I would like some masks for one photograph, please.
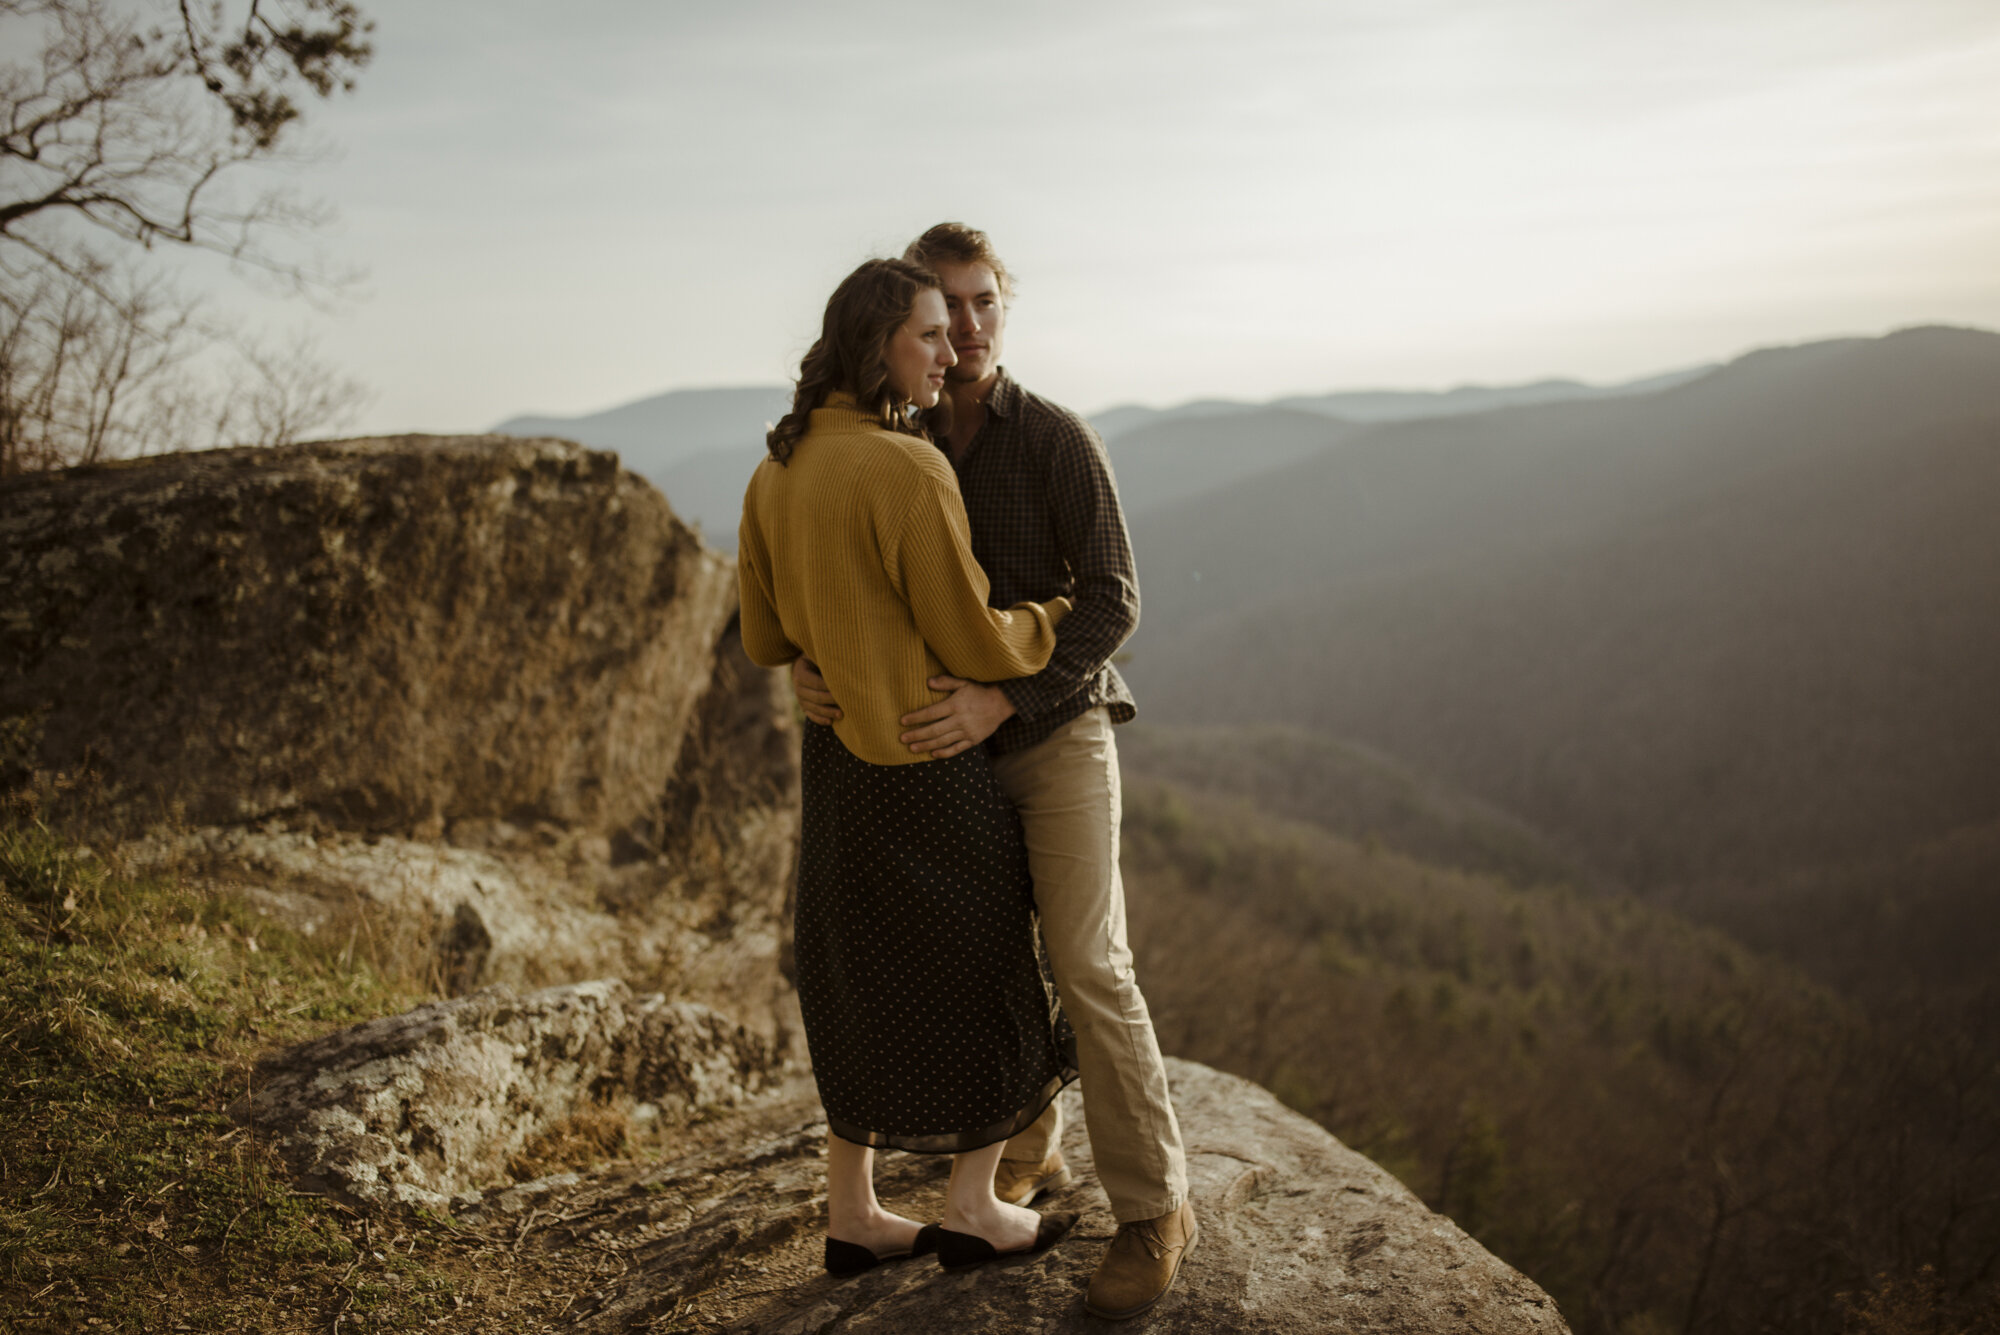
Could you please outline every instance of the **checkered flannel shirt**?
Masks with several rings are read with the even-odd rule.
[[[1075,606],[1058,626],[1056,648],[1047,668],[1033,676],[998,683],[1018,712],[988,739],[989,752],[998,754],[1031,746],[1093,707],[1107,705],[1113,723],[1129,722],[1137,712],[1130,690],[1109,659],[1138,625],[1139,595],[1133,559],[1108,455],[1094,430],[1079,416],[1021,388],[1003,368],[986,403],[987,419],[955,467],[970,524],[973,553],[991,581],[990,606],[1000,608],[1067,595]]]

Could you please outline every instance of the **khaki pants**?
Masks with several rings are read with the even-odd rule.
[[[992,768],[1022,819],[1042,928],[1063,1007],[1076,1034],[1085,1116],[1097,1173],[1120,1223],[1157,1218],[1178,1209],[1187,1196],[1185,1155],[1156,1037],[1133,971],[1118,856],[1122,789],[1109,712],[1100,706],[1087,712],[1034,746],[993,758]],[[1038,1121],[1009,1142],[1003,1157],[1036,1163],[1060,1142],[1060,1108],[1053,1102]]]

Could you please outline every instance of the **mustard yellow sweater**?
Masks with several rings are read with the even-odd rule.
[[[1067,598],[1000,611],[986,607],[990,583],[972,556],[966,515],[952,467],[935,446],[920,438],[887,431],[855,409],[851,397],[838,394],[817,410],[785,466],[768,458],[759,464],[746,492],[738,552],[742,639],[749,657],[765,666],[784,666],[803,654],[819,667],[843,712],[835,731],[853,754],[876,765],[923,760],[899,740],[901,716],[943,698],[926,683],[941,672],[980,682],[1030,675],[1045,667],[1055,645],[1054,626],[1071,607]]]

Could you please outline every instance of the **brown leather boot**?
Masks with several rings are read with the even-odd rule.
[[[1198,1242],[1199,1230],[1190,1201],[1182,1204],[1178,1210],[1156,1219],[1122,1224],[1088,1286],[1085,1305],[1091,1315],[1110,1320],[1125,1320],[1146,1311],[1170,1288],[1185,1257]]]
[[[1002,1159],[996,1167],[994,1190],[996,1196],[1005,1203],[1026,1207],[1042,1194],[1068,1186],[1072,1180],[1071,1171],[1067,1168],[1059,1149],[1051,1149],[1047,1157],[1038,1163]]]

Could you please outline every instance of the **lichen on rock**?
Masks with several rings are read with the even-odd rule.
[[[259,1066],[253,1091],[236,1105],[236,1115],[268,1136],[309,1187],[359,1205],[445,1208],[453,1197],[506,1179],[508,1162],[542,1136],[588,1110],[658,1132],[742,1102],[771,1085],[775,1063],[759,1038],[705,1006],[655,995],[635,998],[622,982],[604,979],[521,995],[502,985],[355,1026],[280,1053]]]

